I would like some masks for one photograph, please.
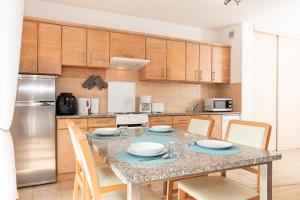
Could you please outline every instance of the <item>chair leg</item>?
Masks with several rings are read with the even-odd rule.
[[[185,200],[185,199],[187,195],[185,191],[179,188],[178,189],[178,200]]]
[[[169,180],[167,182],[167,196],[166,200],[172,200],[173,198],[174,183],[174,182],[175,181]]]
[[[259,171],[257,175],[257,192],[260,192],[260,171],[258,170]]]
[[[74,183],[73,196],[73,200],[78,200],[79,185],[77,181],[77,177],[75,177]]]

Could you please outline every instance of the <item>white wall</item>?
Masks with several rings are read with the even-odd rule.
[[[39,0],[26,0],[25,5],[25,16],[29,16],[49,19],[69,22],[113,28],[132,31],[143,32],[147,33],[187,39],[205,41],[216,42],[220,42],[220,36],[219,32],[207,29],[202,29],[197,27],[187,26],[159,21],[152,20],[133,17],[111,13],[71,6],[46,2]]]

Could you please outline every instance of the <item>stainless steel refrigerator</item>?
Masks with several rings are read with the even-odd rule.
[[[56,152],[55,111],[55,76],[37,75],[19,75],[17,94],[14,116],[11,131],[13,139],[15,152],[17,176],[17,181],[18,187],[29,186],[52,182],[56,182]]]

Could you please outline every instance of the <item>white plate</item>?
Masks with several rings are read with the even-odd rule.
[[[104,136],[110,136],[114,135],[119,134],[120,131],[116,128],[98,128],[92,133],[94,134]]]
[[[168,125],[155,125],[157,126],[153,126],[148,130],[152,131],[157,132],[168,132],[173,131],[172,127]]]
[[[164,145],[160,143],[152,142],[138,142],[130,145],[130,149],[134,151],[135,152],[146,154],[156,154],[160,152],[164,149]]]
[[[168,152],[167,148],[165,148],[160,152],[154,154],[150,154],[138,152],[133,151],[130,147],[127,149],[127,151],[128,153],[134,155],[134,156],[147,157],[151,157],[160,156],[166,154]]]
[[[202,147],[206,148],[215,149],[226,149],[232,147],[232,143],[230,142],[218,140],[200,140],[196,142],[198,143],[197,144]]]

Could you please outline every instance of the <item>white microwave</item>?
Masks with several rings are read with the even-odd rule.
[[[204,102],[204,111],[211,112],[228,112],[232,111],[232,98],[206,98]]]

